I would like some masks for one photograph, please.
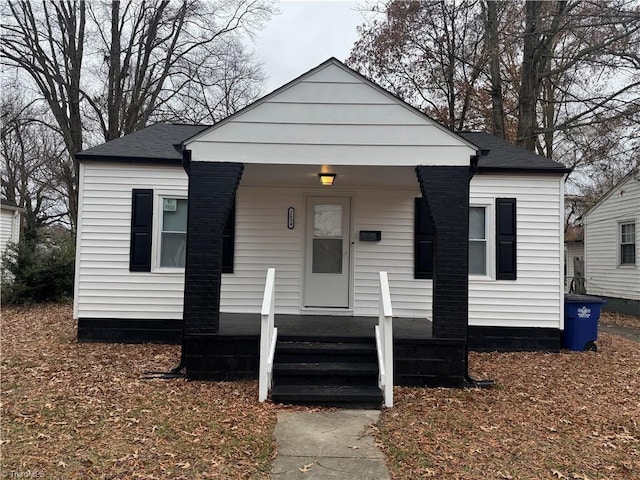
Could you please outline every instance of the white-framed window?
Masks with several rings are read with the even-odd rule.
[[[489,274],[488,269],[488,254],[489,250],[488,227],[488,208],[484,206],[471,206],[469,210],[469,274],[485,276]]]
[[[635,222],[621,222],[619,225],[619,263],[621,266],[628,265],[636,265],[636,226]]]
[[[156,264],[159,269],[184,269],[185,265],[186,252],[187,226],[187,199],[183,197],[168,195],[160,195],[158,198],[158,213],[156,225],[158,226],[156,237]]]

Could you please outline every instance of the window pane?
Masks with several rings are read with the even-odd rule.
[[[342,239],[313,239],[313,248],[312,273],[325,273],[342,274]]]
[[[342,237],[342,205],[314,205],[314,237]]]
[[[621,246],[621,264],[631,264],[631,265],[635,264],[635,244],[626,244]]]
[[[180,232],[186,232],[187,220],[187,199],[179,199],[163,198],[163,231]]]
[[[635,243],[635,223],[630,224],[625,224],[621,225],[621,243]]]
[[[469,238],[474,239],[485,239],[485,207],[471,207],[469,211]]]
[[[469,240],[469,274],[479,274],[483,275],[486,274],[486,241]]]
[[[160,267],[185,267],[186,239],[186,233],[169,233],[163,232],[161,241],[162,249],[160,261]]]

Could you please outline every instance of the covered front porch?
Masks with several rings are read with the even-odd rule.
[[[212,379],[254,377],[258,371],[258,355],[271,351],[275,384],[280,370],[302,382],[308,377],[322,376],[328,391],[334,377],[344,376],[357,383],[360,371],[386,376],[385,385],[462,386],[465,378],[468,317],[468,258],[469,182],[474,173],[479,152],[476,146],[403,103],[336,60],[331,59],[239,113],[183,142],[183,163],[189,177],[189,196],[185,275],[183,356],[188,377]],[[264,329],[263,272],[274,267],[278,272],[269,328]],[[391,313],[381,315],[377,336],[374,329],[379,306],[394,299],[395,325],[390,333]],[[390,274],[386,295],[378,296],[377,275]],[[330,173],[336,180],[332,186],[320,186],[319,175]],[[373,359],[349,358],[362,356],[372,346]],[[336,362],[319,362],[337,351]],[[274,323],[278,330],[277,342],[272,340]]]

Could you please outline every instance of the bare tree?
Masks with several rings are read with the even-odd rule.
[[[638,111],[637,99],[640,92],[640,79],[636,76],[640,65],[640,6],[636,1],[621,0],[602,2],[563,1],[537,2],[525,1],[526,18],[523,44],[522,77],[519,94],[519,119],[517,143],[530,150],[536,149],[549,157],[553,157],[554,133],[588,125],[628,118]]]
[[[485,46],[489,60],[489,71],[490,85],[492,121],[491,129],[493,134],[501,138],[506,138],[505,129],[505,118],[503,97],[501,64],[500,59],[502,51],[499,39],[499,25],[498,10],[500,6],[498,2],[494,0],[489,0],[482,4],[485,22]]]
[[[570,151],[566,146],[577,136],[573,134],[598,125],[617,125],[617,135],[627,134],[637,120],[640,104],[640,4],[635,0],[587,1],[572,0],[501,2],[486,0],[470,0],[454,3],[433,0],[421,2],[390,1],[378,4],[379,18],[360,27],[360,38],[353,48],[348,62],[363,73],[389,87],[398,95],[452,128],[485,128],[528,149],[571,164],[562,157]],[[573,143],[573,148],[588,147],[583,143]],[[587,154],[577,156],[587,163]]]
[[[353,47],[348,62],[352,66],[452,129],[461,129],[483,125],[487,122],[479,107],[483,94],[477,87],[487,60],[483,39],[484,33],[481,27],[481,13],[476,7],[477,1],[467,0],[455,3],[442,0],[428,2],[412,1],[390,1],[382,7],[383,19],[359,27],[360,38]]]
[[[61,181],[67,181],[68,205],[73,226],[77,215],[77,166],[73,164],[76,154],[88,143],[109,140],[142,128],[151,120],[176,119],[178,111],[193,107],[194,82],[200,82],[200,91],[208,93],[213,72],[222,64],[224,72],[216,76],[222,81],[218,102],[225,108],[212,108],[206,113],[218,115],[241,107],[255,98],[256,84],[261,81],[260,69],[249,56],[242,56],[232,49],[233,59],[227,59],[229,47],[238,36],[248,34],[268,18],[272,10],[270,0],[230,0],[202,1],[196,0],[147,2],[140,0],[91,3],[80,0],[62,0],[38,3],[8,0],[3,6],[3,32],[0,42],[3,64],[27,74],[50,109],[52,120],[48,125],[63,138],[68,154],[68,161],[60,167],[64,174]],[[250,62],[230,68],[229,61]],[[95,131],[101,132],[102,139],[96,138]],[[236,72],[236,77],[230,77],[228,72]]]
[[[0,111],[2,123],[0,130],[0,151],[3,159],[1,188],[2,196],[25,210],[23,217],[24,236],[29,242],[36,239],[41,228],[55,224],[71,228],[68,201],[69,196],[67,189],[69,182],[65,176],[70,175],[65,148],[60,136],[40,121],[49,115],[45,107],[34,102],[25,104],[20,96],[4,90],[0,102]]]
[[[216,123],[256,100],[261,94],[265,77],[260,65],[250,54],[245,51],[246,47],[242,42],[236,39],[231,39],[220,46],[220,54],[216,56],[216,60],[209,65],[202,66],[189,75],[194,80],[184,84],[180,98],[166,102],[157,109],[154,115],[167,120],[197,124],[202,123]],[[170,77],[168,81],[173,84],[174,78]]]
[[[113,1],[106,10],[102,4],[90,5],[89,13],[94,25],[109,24],[110,30],[98,28],[99,45],[97,49],[104,61],[97,68],[98,75],[108,78],[101,90],[85,89],[86,97],[103,132],[106,141],[142,128],[153,118],[164,119],[164,112],[191,106],[193,89],[206,93],[219,86],[210,80],[214,78],[225,80],[229,62],[244,60],[249,68],[254,68],[250,57],[238,57],[238,35],[250,30],[271,16],[271,5],[264,0],[228,0],[215,2],[185,1],[175,4],[167,0],[154,3]],[[243,106],[255,98],[251,97],[239,99]],[[257,75],[255,84],[262,79]],[[223,94],[220,101],[226,101]]]
[[[86,18],[85,13],[85,2],[68,0],[57,2],[42,2],[42,12],[34,13],[31,2],[26,1],[14,2],[8,1],[4,7],[8,9],[11,22],[3,22],[3,34],[0,40],[3,58],[27,73],[48,105],[54,120],[52,128],[62,136],[70,159],[83,149],[83,123],[80,86],[84,51]],[[74,226],[77,215],[77,175],[74,166],[68,166],[70,184],[64,186],[69,193],[68,204],[71,221]]]

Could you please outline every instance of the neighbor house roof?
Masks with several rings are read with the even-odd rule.
[[[0,204],[3,209],[8,210],[15,210],[21,212],[25,209],[18,206],[14,203],[4,198],[0,198]]]
[[[544,173],[568,173],[572,170],[563,165],[548,158],[534,153],[518,146],[511,144],[500,138],[488,133],[480,132],[460,132],[459,135],[476,145],[481,149],[481,155],[478,162],[478,168],[480,172],[523,171],[534,171]]]
[[[80,161],[90,160],[95,161],[113,161],[137,163],[149,162],[154,163],[173,163],[180,164],[182,160],[182,154],[181,150],[183,141],[209,127],[208,125],[191,125],[158,123],[122,137],[118,138],[76,154],[76,159]]]
[[[637,181],[640,181],[640,167],[635,167],[617,183],[612,187],[604,194],[600,198],[597,202],[588,209],[581,217],[585,218],[595,209],[607,199],[624,184],[629,181],[633,178]]]
[[[75,156],[80,161],[112,161],[132,163],[169,163],[180,164],[182,160],[181,146],[183,141],[207,129],[210,125],[189,125],[160,123],[81,152]],[[571,170],[554,161],[509,143],[488,133],[478,132],[460,132],[460,136],[477,146],[481,152],[478,163],[479,172],[532,172],[565,174]]]

